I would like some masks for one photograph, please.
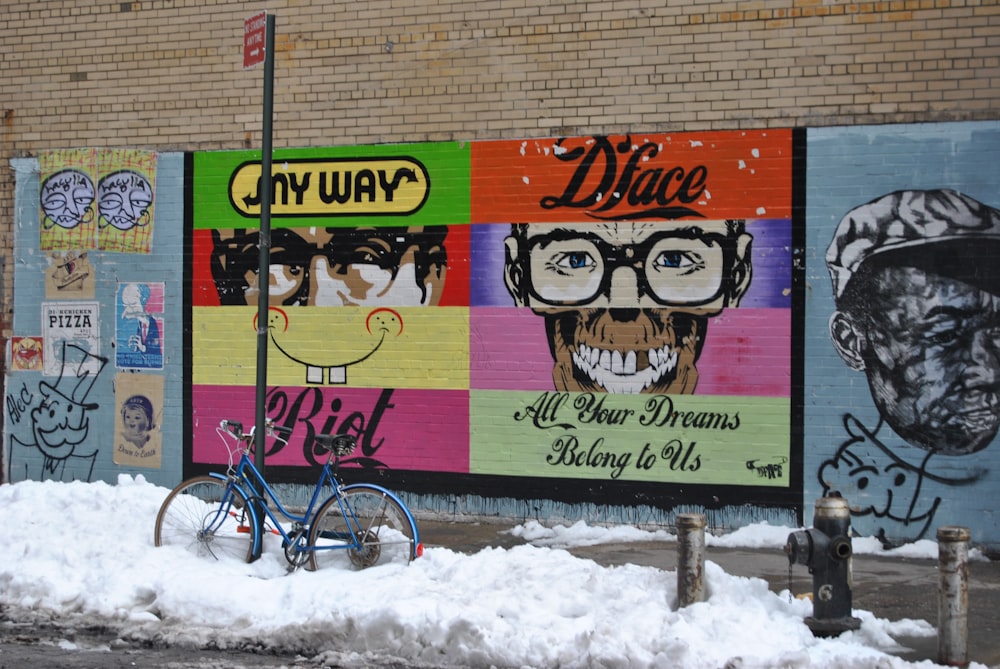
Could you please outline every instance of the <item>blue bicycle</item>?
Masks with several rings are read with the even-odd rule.
[[[316,435],[315,444],[328,454],[307,507],[302,513],[293,512],[284,505],[253,463],[254,427],[245,433],[240,422],[224,419],[216,430],[229,452],[227,474],[214,473],[185,480],[172,490],[162,504],[155,522],[154,542],[156,546],[181,545],[198,554],[218,558],[227,556],[248,562],[260,555],[265,534],[280,536],[285,557],[291,570],[303,565],[312,570],[338,563],[364,568],[380,563],[397,562],[408,563],[424,553],[414,517],[397,495],[380,486],[366,483],[343,485],[336,474],[340,458],[351,454],[356,446],[356,438],[350,435]],[[266,425],[267,435],[286,443],[291,431],[268,420]],[[321,500],[322,491],[328,487],[333,492]]]

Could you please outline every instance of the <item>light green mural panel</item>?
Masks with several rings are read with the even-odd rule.
[[[598,394],[559,392],[472,391],[470,399],[470,472],[482,474],[677,483],[789,487],[790,402],[785,398]]]

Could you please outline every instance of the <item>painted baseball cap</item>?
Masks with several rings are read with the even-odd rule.
[[[933,190],[903,190],[892,192],[851,210],[840,221],[826,255],[826,262],[832,279],[835,298],[840,298],[850,280],[863,263],[874,257],[890,252],[911,250],[931,244],[962,242],[974,244],[985,242],[1000,242],[1000,211],[954,190],[937,189]]]

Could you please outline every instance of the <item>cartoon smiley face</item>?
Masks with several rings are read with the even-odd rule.
[[[40,405],[32,410],[33,432],[37,446],[48,457],[55,460],[60,460],[70,456],[76,447],[86,439],[89,432],[89,420],[87,416],[87,410],[95,407],[72,401],[44,382],[39,385],[43,398]]]

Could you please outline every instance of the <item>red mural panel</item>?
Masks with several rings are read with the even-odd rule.
[[[568,222],[622,220],[700,218],[716,220],[742,218],[791,218],[792,130],[776,130],[667,133],[648,133],[625,136],[519,140],[473,143],[472,152],[471,214],[473,222]]]

